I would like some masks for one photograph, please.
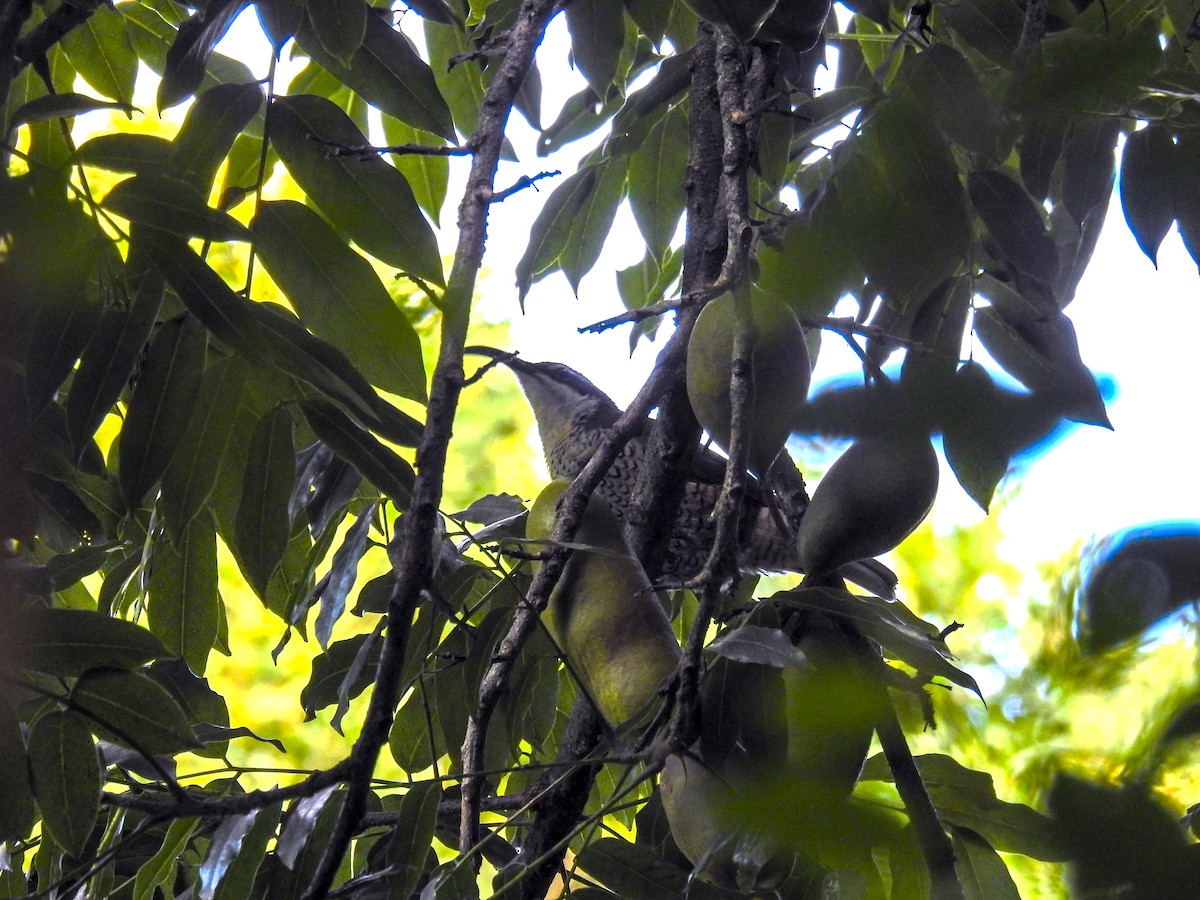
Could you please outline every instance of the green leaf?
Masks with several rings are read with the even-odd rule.
[[[5,799],[0,805],[0,840],[7,842],[18,842],[27,839],[37,818],[33,792],[30,782],[29,759],[20,723],[6,699],[0,698],[0,795]]]
[[[408,182],[418,203],[436,226],[439,222],[440,213],[446,199],[449,177],[449,160],[441,156],[417,153],[418,154],[391,154],[392,163]],[[389,146],[413,145],[434,147],[444,145],[444,141],[433,134],[412,127],[391,116],[382,115],[383,134]]]
[[[260,596],[265,596],[271,575],[282,559],[288,543],[291,527],[287,506],[295,483],[295,452],[293,442],[294,423],[290,411],[278,406],[266,414],[255,427],[249,448],[241,500],[237,511],[235,532],[240,562],[249,582]]]
[[[138,507],[144,496],[167,469],[184,436],[200,385],[207,348],[207,333],[193,316],[184,315],[164,323],[155,335],[140,371],[137,387],[131,400],[119,438],[119,482],[123,495],[130,509]]]
[[[361,653],[372,635],[357,635],[352,638],[334,643],[313,659],[311,675],[308,682],[301,692],[300,701],[307,721],[313,719],[318,711],[339,702],[341,698],[352,699],[360,694],[373,682],[380,649],[376,642],[367,660],[360,660]]]
[[[342,83],[348,86],[379,110],[417,128],[437,134],[452,142],[457,140],[449,107],[439,91],[430,66],[417,53],[404,35],[391,27],[377,11],[370,11],[367,16],[364,39],[347,66],[326,51],[310,27],[302,27],[296,36],[297,43],[304,52]]]
[[[83,852],[99,814],[100,804],[101,776],[99,757],[88,723],[74,713],[67,711],[52,711],[36,719],[30,730],[28,739],[30,766],[35,796],[43,817],[43,826],[58,845],[72,856],[79,857]]]
[[[428,693],[419,683],[396,713],[389,731],[388,742],[392,758],[403,772],[414,773],[427,769],[446,749],[436,710]],[[445,677],[444,671],[435,677]]]
[[[271,109],[273,143],[292,176],[325,214],[367,252],[383,261],[439,285],[443,284],[442,268],[436,240],[403,176],[372,153],[367,157],[330,155],[331,148],[363,148],[370,144],[346,114],[328,100],[314,95],[298,95],[277,99]]]
[[[211,187],[221,163],[229,153],[235,141],[259,111],[263,102],[262,90],[258,84],[219,84],[201,93],[189,109],[183,124],[172,142],[174,148],[172,174],[206,193]]]
[[[367,479],[402,508],[407,507],[415,480],[415,473],[407,462],[360,427],[331,403],[315,398],[302,400],[301,407],[306,420],[313,431],[337,456],[352,464]]]
[[[560,257],[561,268],[576,295],[583,276],[589,272],[597,261],[611,230],[619,204],[624,199],[628,165],[626,159],[609,159],[598,163],[595,187],[576,211],[568,239]]]
[[[955,855],[955,869],[963,889],[965,900],[1020,900],[1020,895],[1009,871],[1003,860],[987,841],[970,829],[953,828],[951,834]]]
[[[150,570],[148,612],[149,628],[173,654],[184,659],[194,673],[204,674],[210,650],[217,641],[220,597],[218,591],[217,547],[215,529],[208,515],[194,517],[184,530],[180,541],[159,540],[155,547]]]
[[[1102,215],[1112,194],[1115,170],[1117,140],[1121,133],[1120,121],[1114,118],[1092,117],[1075,124],[1064,150],[1063,184],[1061,188],[1064,206],[1076,225],[1081,227],[1095,209]]]
[[[203,82],[214,47],[223,37],[234,19],[246,4],[246,0],[213,0],[181,24],[166,54],[164,70],[158,89],[157,100],[160,111],[174,106],[195,93]]]
[[[971,691],[982,698],[978,685],[974,678],[949,661],[953,658],[935,627],[914,616],[898,601],[888,601],[869,596],[857,596],[843,590],[803,588],[781,593],[775,597],[804,608],[817,610],[850,622],[864,634],[881,645],[890,655],[904,662],[923,674],[942,677]]]
[[[274,834],[282,815],[282,803],[277,803],[239,815],[225,817],[214,834],[206,856],[197,873],[199,900],[238,900],[252,895],[253,880],[265,857],[267,843]]]
[[[320,42],[322,48],[344,65],[349,65],[355,53],[362,44],[366,33],[368,15],[372,14],[363,0],[329,0],[323,3],[311,4],[307,6],[308,20]]]
[[[159,86],[159,105],[161,110],[179,102],[200,89],[222,83],[249,83],[258,80],[245,64],[220,54],[210,52],[202,67],[195,65],[198,56],[185,61],[187,65],[183,67],[170,52],[176,43],[177,27],[148,5],[140,2],[121,2],[116,7],[126,19],[128,36],[140,60],[161,77],[170,66],[176,68],[173,79]],[[198,70],[201,80],[189,89],[182,77],[194,77]],[[194,50],[201,50],[205,44],[192,44]],[[215,11],[226,3],[211,4]]]
[[[230,721],[228,708],[223,697],[211,688],[207,679],[194,673],[187,663],[181,659],[159,659],[146,668],[146,674],[171,694],[193,726],[193,733],[199,737],[198,729],[205,727],[213,729],[228,729]],[[218,759],[223,758],[227,749],[228,741],[204,736],[205,749],[196,751],[197,755]]]
[[[231,356],[217,360],[205,370],[184,436],[162,480],[158,508],[171,540],[178,546],[183,540],[187,528],[208,500],[216,483],[220,466],[229,446],[236,420],[229,410],[240,404],[247,376],[247,366],[240,358]]]
[[[1157,251],[1175,218],[1176,194],[1176,149],[1171,133],[1164,126],[1153,123],[1127,136],[1123,151],[1120,174],[1120,198],[1127,223],[1141,249],[1157,268]]]
[[[367,379],[385,390],[422,402],[426,399],[424,369],[419,338],[403,312],[397,307],[368,261],[342,243],[337,234],[314,211],[295,201],[263,202],[253,226],[259,252],[267,270],[288,296],[306,327],[343,349]]]
[[[62,677],[70,677],[95,668],[135,668],[152,659],[169,655],[169,651],[153,633],[135,624],[92,611],[54,608],[31,611],[23,615],[23,626],[16,644],[19,663],[22,667]]]
[[[598,179],[599,166],[587,166],[566,179],[551,193],[531,227],[529,241],[522,257],[517,263],[516,272],[520,298],[522,302],[531,284],[548,274],[555,266],[568,244],[576,215],[594,190]]]
[[[139,867],[134,881],[133,900],[154,900],[156,890],[174,885],[180,858],[200,820],[193,818],[180,818],[170,823],[162,843],[152,857]]]
[[[126,33],[125,20],[112,6],[102,5],[93,10],[86,20],[63,36],[61,46],[73,66],[90,86],[105,97],[127,103],[132,103],[138,64],[137,57]]]
[[[216,242],[246,240],[250,237],[248,229],[228,214],[208,206],[204,196],[192,184],[170,177],[151,175],[136,175],[117,184],[101,202],[102,206],[120,217],[169,232],[182,237],[197,237]]]
[[[144,675],[115,669],[92,669],[82,674],[71,691],[70,698],[73,708],[90,721],[93,731],[102,737],[142,753],[154,755],[172,755],[181,751],[199,748],[184,714],[178,705],[164,689]]]
[[[1006,260],[1018,270],[1048,284],[1053,283],[1058,274],[1059,264],[1057,249],[1047,233],[1041,212],[1027,192],[1008,174],[1000,170],[971,172],[968,183],[971,201]]]
[[[577,859],[579,867],[626,900],[674,900],[688,893],[689,878],[687,872],[658,856],[647,848],[621,839],[606,837],[591,842],[580,851]]]
[[[461,134],[474,133],[486,89],[485,78],[478,65],[450,65],[450,60],[470,51],[474,46],[469,31],[458,25],[439,24],[427,19],[424,23],[424,31],[430,64],[435,82],[452,115],[454,123]]]
[[[111,171],[144,175],[161,175],[169,165],[173,151],[172,142],[158,136],[141,134],[108,133],[98,135],[88,140],[79,147],[74,157],[75,162]]]
[[[951,31],[956,33],[962,41],[980,52],[990,61],[1005,69],[1012,67],[1013,55],[1020,37],[1024,22],[1024,16],[1020,7],[1006,0],[973,0],[964,3],[946,4],[937,11]]]
[[[99,570],[110,558],[114,551],[125,546],[116,540],[95,544],[85,545],[54,557],[47,561],[45,568],[56,591],[63,590]]]
[[[571,37],[572,55],[575,63],[595,93],[601,97],[606,96],[609,88],[616,80],[621,59],[625,35],[624,8],[623,0],[590,0],[590,2],[569,4],[566,10],[566,24]]]
[[[966,58],[949,44],[936,42],[923,52],[911,57],[901,70],[901,79],[918,104],[928,110],[934,122],[950,139],[968,151],[995,157],[1001,124],[997,107],[986,93],[975,69]]]
[[[417,782],[401,798],[396,821],[388,837],[384,857],[388,865],[398,867],[399,873],[389,881],[390,896],[407,897],[415,892],[425,875],[425,863],[430,851],[436,825],[438,804],[442,796],[442,786],[437,782]]]
[[[676,232],[686,201],[683,180],[688,158],[688,126],[686,114],[680,106],[669,111],[654,127],[629,161],[629,199],[635,220],[650,252],[658,259],[662,258]]]
[[[12,113],[10,127],[15,128],[21,125],[74,117],[80,114],[101,110],[121,109],[131,114],[136,109],[126,103],[102,100],[77,93],[68,92],[41,96],[20,106]]]

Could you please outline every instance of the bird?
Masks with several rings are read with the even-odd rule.
[[[557,362],[530,362],[510,353],[486,347],[470,347],[469,353],[486,356],[512,370],[534,413],[551,478],[574,478],[584,467],[623,412],[609,396],[576,370]],[[800,572],[797,550],[792,533],[807,502],[803,479],[792,464],[790,473],[783,473],[775,500],[787,526],[781,527],[772,514],[766,493],[771,488],[752,478],[743,506],[738,559],[739,569],[748,572]],[[707,446],[697,447],[661,573],[664,581],[685,583],[701,571],[715,538],[714,509],[722,488],[726,459]],[[629,521],[631,497],[646,450],[646,427],[626,444],[596,490],[624,527]]]

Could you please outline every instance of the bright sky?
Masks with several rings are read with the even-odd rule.
[[[1055,559],[1079,541],[1155,520],[1200,518],[1200,479],[1194,474],[1200,373],[1193,344],[1200,338],[1200,279],[1175,230],[1163,242],[1157,272],[1135,245],[1115,195],[1092,263],[1068,312],[1076,327],[1083,358],[1094,372],[1114,378],[1118,393],[1109,410],[1115,431],[1079,427],[1030,466],[1018,489],[1002,482],[999,514],[1005,534],[1004,556],[1021,566]],[[643,342],[631,360],[628,351],[628,327],[601,334],[578,335],[578,328],[621,311],[614,272],[639,260],[643,249],[632,216],[623,207],[598,265],[583,282],[577,300],[563,276],[554,275],[532,287],[522,315],[517,303],[514,268],[524,250],[529,226],[546,196],[527,189],[493,208],[484,277],[480,284],[480,310],[493,318],[512,318],[513,346],[529,359],[563,361],[582,372],[623,404],[635,394],[654,361],[655,348]],[[585,84],[568,66],[565,27],[561,16],[553,22],[538,59],[542,71],[544,123],[551,123],[563,102]],[[536,133],[515,113],[509,130],[522,162],[503,165],[496,183],[501,187],[546,168],[574,172],[577,160],[595,141],[583,141],[547,161],[538,159],[533,150]],[[939,528],[976,521],[984,514],[963,492],[946,469],[934,521]],[[826,377],[858,368],[854,356],[827,340],[818,372]],[[252,17],[243,16],[230,40],[240,48],[251,46]],[[453,222],[457,192],[452,184],[442,223]],[[454,231],[445,228],[442,238],[445,252],[453,251]],[[251,52],[248,57],[265,62],[266,54]]]

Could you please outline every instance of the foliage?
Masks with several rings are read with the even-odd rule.
[[[756,3],[749,23],[735,2],[412,0],[404,8],[362,0],[16,1],[0,5],[0,105],[5,131],[0,222],[0,895],[285,897],[672,896],[1010,897],[1045,874],[1027,860],[1062,863],[1078,896],[1185,896],[1198,879],[1196,846],[1153,791],[1173,748],[1195,734],[1194,693],[1170,695],[1123,772],[1048,754],[1019,769],[1011,758],[1069,730],[1072,691],[1118,685],[1143,658],[1123,643],[1195,596],[1194,535],[1102,558],[1082,586],[1086,641],[1075,642],[1071,606],[1081,575],[1036,609],[1042,642],[988,699],[970,670],[1004,668],[977,636],[1007,631],[964,597],[983,573],[969,534],[935,550],[922,530],[904,546],[913,608],[888,598],[886,570],[859,566],[880,596],[855,595],[831,572],[754,600],[754,578],[738,579],[739,508],[779,484],[746,475],[752,297],[787,306],[809,333],[838,333],[861,352],[864,380],[784,412],[790,432],[875,441],[939,438],[959,483],[986,510],[1012,459],[1064,421],[1109,424],[1067,312],[1107,214],[1121,141],[1120,200],[1130,229],[1151,260],[1173,221],[1200,262],[1199,69],[1189,47],[1198,22],[1182,0],[849,2],[827,18],[820,0]],[[672,313],[677,325],[647,389],[586,453],[597,458],[566,492],[548,547],[521,542],[532,477],[508,463],[530,417],[509,385],[463,385],[466,341],[503,342],[472,306],[491,206],[547,176],[532,169],[512,187],[495,183],[510,111],[541,122],[538,45],[552,16],[564,16],[574,64],[588,85],[539,131],[539,152],[587,146],[579,166],[548,190],[517,268],[519,291],[560,272],[574,289],[594,270],[621,203],[629,202],[646,255],[616,279],[628,313],[598,327],[632,324],[634,343]],[[698,445],[686,408],[682,347],[703,304],[733,296],[728,465],[708,562],[669,601],[683,657],[654,711],[615,732],[592,713],[578,673],[536,621],[569,554],[622,553],[623,538],[571,544],[589,495],[628,440]],[[230,678],[269,634],[316,640],[307,684],[286,686],[289,702],[332,726],[336,743],[287,754],[284,786],[251,777],[263,753],[286,753],[264,692]],[[699,817],[727,836],[700,859],[683,856],[656,778],[690,753],[721,774]],[[626,528],[651,576],[659,574],[688,465],[645,451],[646,481]],[[216,48],[236,17],[253,8],[276,54],[265,82]],[[113,110],[131,116],[140,69],[154,72],[158,111],[189,105],[172,137],[118,122],[84,131]],[[812,765],[846,768],[842,722],[880,739],[849,800],[812,775]],[[439,253],[453,165],[469,159],[450,264]],[[249,591],[273,624],[245,643]],[[837,48],[836,84],[816,94],[814,73]],[[287,86],[274,77],[280,53],[308,61]],[[960,355],[969,334],[1008,375]],[[942,623],[969,620],[952,658]],[[798,507],[772,510],[784,533],[801,519]],[[846,297],[858,303],[854,319],[830,318]],[[902,350],[899,378],[882,370]]]

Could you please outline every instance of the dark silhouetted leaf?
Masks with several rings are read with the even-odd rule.
[[[560,257],[561,268],[576,294],[583,276],[595,265],[611,230],[618,206],[625,195],[627,163],[624,159],[605,160],[597,164],[598,172],[595,187],[576,210],[571,226],[570,235]]]
[[[971,152],[996,156],[1000,125],[998,110],[986,93],[976,71],[964,56],[947,43],[936,43],[918,55],[901,70],[904,83],[913,93],[918,103],[928,110],[934,121],[950,139]]]
[[[276,849],[276,854],[284,866],[274,868],[270,897],[300,897],[308,888],[313,874],[323,855],[345,795],[333,793],[335,785],[316,794],[299,801],[289,809]]]
[[[134,900],[152,900],[156,896],[155,889],[174,885],[180,858],[199,822],[196,818],[182,818],[172,822],[167,829],[161,845],[151,858],[139,867],[134,883]]]
[[[802,651],[795,647],[789,637],[778,628],[748,624],[726,632],[708,645],[708,649],[736,662],[771,666],[777,668],[798,668],[806,665],[806,659]]]
[[[314,718],[317,711],[338,703],[342,695],[348,700],[360,695],[373,681],[380,648],[377,643],[371,641],[371,635],[357,635],[349,639],[332,643],[327,650],[314,658],[310,678],[300,695],[301,704],[306,714],[306,721]],[[364,647],[368,650],[366,659],[362,659]]]
[[[265,856],[268,841],[273,837],[281,817],[282,804],[273,804],[264,808],[224,819],[213,836],[207,855],[198,872],[199,900],[237,900],[251,895],[254,878]]]
[[[192,316],[184,315],[168,321],[158,329],[140,370],[137,387],[131,400],[119,438],[119,481],[123,495],[130,508],[136,508],[150,489],[167,469],[184,436],[201,382],[207,346],[207,335],[202,325]]]
[[[249,447],[242,496],[237,510],[236,537],[240,561],[248,580],[260,596],[265,596],[271,575],[282,558],[287,547],[290,531],[288,503],[295,481],[295,452],[293,442],[294,423],[290,411],[278,406],[266,414],[255,427]]]
[[[331,155],[336,148],[363,148],[370,144],[346,114],[328,100],[312,95],[298,95],[277,99],[272,107],[271,139],[289,171],[313,201],[364,250],[383,261],[439,285],[443,283],[442,267],[435,238],[402,174],[372,154],[366,157]]]
[[[687,872],[659,857],[646,848],[617,838],[601,838],[586,845],[578,856],[579,866],[619,896],[628,900],[673,900],[686,894],[689,881]]]
[[[120,109],[132,114],[136,109],[127,103],[102,100],[75,93],[61,93],[42,96],[23,105],[14,111],[11,117],[11,127],[57,119],[68,118],[85,113],[100,110]]]
[[[1120,182],[1120,197],[1126,220],[1140,248],[1157,268],[1157,252],[1175,217],[1176,193],[1176,148],[1170,132],[1163,125],[1152,124],[1129,135],[1126,140],[1121,161]]]
[[[329,0],[325,3],[311,4],[307,6],[308,19],[323,49],[344,65],[348,65],[362,43],[366,33],[369,8],[362,0]]]
[[[419,338],[403,312],[396,306],[368,261],[343,244],[331,227],[312,210],[299,203],[287,200],[263,203],[254,224],[258,252],[273,279],[284,289],[306,327],[343,349],[368,380],[386,390],[419,401],[426,400],[424,368]]]
[[[72,856],[81,856],[99,813],[100,805],[101,773],[98,754],[88,723],[74,713],[67,711],[53,711],[40,716],[30,729],[28,740],[30,767],[35,796],[43,817],[43,826],[58,845]]]
[[[174,178],[152,175],[136,175],[115,186],[104,198],[101,205],[118,216],[184,237],[199,237],[216,242],[246,240],[250,237],[248,229],[228,214],[208,206],[203,195],[191,184]]]
[[[77,675],[94,668],[135,668],[152,659],[169,655],[169,651],[153,633],[137,625],[92,611],[55,608],[32,611],[23,615],[23,624],[17,644],[17,656],[20,666],[62,677]]]
[[[1064,150],[1064,165],[1062,190],[1063,202],[1076,224],[1081,225],[1098,207],[1107,207],[1114,183],[1116,142],[1120,134],[1120,123],[1118,119],[1097,117],[1075,123]]]
[[[213,0],[180,25],[176,36],[165,56],[165,68],[158,88],[157,103],[160,111],[174,106],[195,93],[203,82],[214,47],[222,38],[234,19],[247,4],[247,0]]]
[[[29,760],[20,723],[6,699],[0,699],[0,795],[5,799],[0,805],[0,839],[13,842],[23,841],[28,837],[37,817],[28,764]]]
[[[624,6],[622,0],[592,0],[592,2],[571,4],[566,9],[566,23],[570,34],[574,62],[593,90],[600,96],[605,96],[617,77],[625,36]]]
[[[396,823],[387,839],[385,858],[388,865],[400,867],[400,874],[391,879],[390,886],[394,896],[408,897],[416,890],[425,874],[425,865],[437,820],[438,803],[442,795],[442,786],[437,782],[420,782],[413,785],[401,798]]]
[[[1057,251],[1052,239],[1048,236],[1042,216],[1032,198],[1011,176],[1000,170],[971,172],[968,183],[972,203],[1006,259],[1018,270],[1048,284],[1053,282],[1058,273],[1059,264]]]
[[[457,140],[449,107],[439,91],[430,67],[417,53],[404,35],[391,27],[377,11],[368,11],[362,44],[346,66],[325,50],[316,34],[310,28],[302,26],[296,37],[301,49],[340,82],[348,86],[381,111],[417,128],[434,133],[452,142]]]
[[[1035,200],[1041,201],[1049,196],[1054,169],[1060,160],[1065,145],[1069,123],[1065,115],[1048,114],[1031,116],[1018,143],[1020,156],[1020,171],[1025,187]]]
[[[141,753],[171,755],[181,751],[199,748],[183,712],[168,693],[151,679],[141,674],[114,669],[93,669],[84,673],[73,687],[70,697],[73,707],[88,720],[93,731],[102,737]]]
[[[309,425],[321,440],[340,457],[353,465],[381,491],[402,507],[407,505],[416,475],[408,463],[353,422],[332,404],[315,398],[303,401],[301,408]]]
[[[82,144],[77,151],[74,158],[76,162],[112,171],[142,175],[161,175],[169,164],[173,151],[172,143],[163,138],[151,135],[139,134],[109,133],[96,135]]]
[[[236,139],[256,115],[263,104],[263,95],[259,84],[218,84],[200,94],[189,109],[183,124],[172,143],[174,147],[172,174],[206,193],[211,187],[221,163],[229,153]]]
[[[218,592],[217,546],[215,530],[209,515],[195,516],[183,531],[181,541],[161,540],[157,543],[150,568],[148,614],[150,629],[172,653],[184,659],[195,673],[202,675],[205,670],[209,653],[217,639],[220,598]]]
[[[334,556],[319,593],[321,607],[315,624],[314,633],[323,649],[327,647],[334,627],[344,611],[346,599],[356,579],[359,561],[367,548],[368,532],[378,506],[376,500],[364,507],[346,533]]]
[[[966,900],[1020,900],[1020,895],[1005,862],[986,840],[969,829],[955,828],[951,830],[955,856],[955,868]]]

